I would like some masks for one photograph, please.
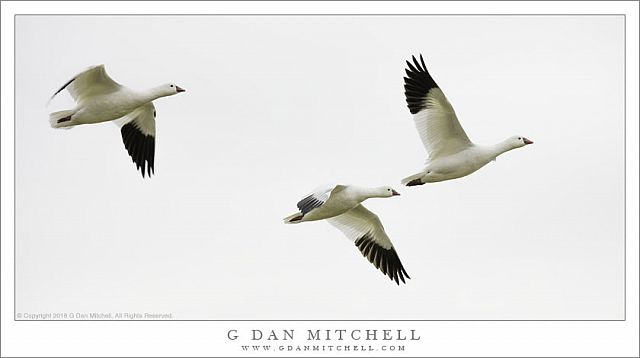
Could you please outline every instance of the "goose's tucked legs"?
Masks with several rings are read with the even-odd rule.
[[[301,221],[303,219],[304,215],[300,215],[300,216],[295,217],[289,220],[289,222],[294,222]]]

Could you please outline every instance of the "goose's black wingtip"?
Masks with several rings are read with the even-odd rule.
[[[146,135],[133,123],[126,123],[121,129],[122,139],[126,149],[131,158],[132,162],[136,165],[136,170],[139,171],[143,178],[150,178],[154,171],[155,143],[155,138],[151,135]],[[145,170],[147,174],[145,177]]]
[[[415,114],[430,106],[425,100],[431,89],[439,87],[431,76],[424,61],[422,54],[420,54],[418,60],[415,55],[410,56],[413,63],[408,60],[406,62],[407,68],[405,68],[406,77],[404,77],[404,81],[405,95],[408,106],[412,114]]]
[[[412,55],[411,60],[412,58],[413,63],[406,61],[408,66],[414,70],[414,72],[418,72],[418,73],[422,72],[426,72],[428,73],[427,67],[424,60],[423,56],[420,52],[418,57],[417,59],[415,55]],[[415,69],[412,68],[415,67]],[[418,60],[419,57],[419,62]]]
[[[412,55],[412,59],[414,64],[418,67],[419,67],[419,63],[414,55]]]
[[[396,251],[393,246],[387,249],[384,248],[379,245],[371,234],[366,234],[355,240],[355,244],[358,248],[364,257],[368,259],[372,264],[393,282],[395,281],[398,286],[400,279],[403,283],[406,283],[404,277],[408,277],[400,259]]]

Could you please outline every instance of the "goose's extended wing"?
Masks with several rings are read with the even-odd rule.
[[[405,71],[408,77],[404,77],[405,85],[404,85],[407,104],[414,117],[415,126],[428,153],[430,160],[440,157],[456,153],[471,146],[472,144],[458,120],[453,108],[441,90],[428,72],[421,54],[419,63],[413,56],[413,64],[407,60],[408,67]]]
[[[377,215],[367,209],[363,205],[359,205],[346,213],[327,219],[329,222],[340,230],[351,240],[355,242],[355,244],[361,252],[375,267],[379,269],[392,280],[399,284],[399,279],[405,284],[405,277],[410,278],[403,266],[398,255],[384,229],[382,224]]]
[[[75,101],[79,103],[92,96],[107,94],[118,90],[122,86],[109,77],[105,70],[104,65],[98,65],[89,68],[73,77],[59,89],[54,94],[51,98],[52,99],[60,92],[66,88],[69,92]]]
[[[117,120],[117,123],[121,125],[121,132],[123,141],[126,148],[133,161],[144,177],[146,169],[149,178],[154,171],[155,141],[155,119],[156,113],[155,108],[152,102],[148,102],[125,116]]]
[[[306,214],[312,210],[321,207],[329,198],[331,194],[338,192],[344,189],[346,187],[343,185],[326,185],[315,189],[313,193],[304,198],[296,204],[298,208],[302,214]]]

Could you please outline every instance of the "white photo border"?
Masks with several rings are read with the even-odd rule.
[[[393,2],[379,1],[357,2],[163,2],[2,2],[1,123],[2,175],[1,308],[2,356],[238,356],[257,355],[280,356],[288,352],[282,351],[252,353],[241,350],[238,342],[229,338],[229,331],[235,330],[239,332],[297,330],[391,330],[418,331],[421,340],[407,344],[406,350],[391,354],[400,356],[638,356],[638,83],[638,2],[615,2],[588,1],[562,2]],[[177,321],[140,321],[27,322],[14,320],[14,121],[14,22],[16,14],[163,14],[167,15],[202,14],[272,15],[281,14],[444,15],[625,15],[626,119],[626,167],[626,219],[625,320],[619,321]],[[345,351],[323,351],[319,352],[292,352],[290,356],[342,356]],[[391,352],[365,352],[372,356],[388,356]],[[363,352],[352,352],[348,356],[362,356]]]

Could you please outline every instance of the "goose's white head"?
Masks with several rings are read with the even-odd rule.
[[[172,83],[168,83],[155,88],[155,91],[159,97],[162,97],[174,95],[181,92],[185,92],[185,90],[177,85],[176,85]]]
[[[530,140],[522,136],[514,136],[507,139],[507,141],[513,149],[514,148],[518,148],[522,147],[526,145],[533,144],[533,141]]]
[[[379,197],[384,198],[395,196],[399,196],[400,194],[392,188],[388,186],[384,186],[375,189],[375,197]]]

